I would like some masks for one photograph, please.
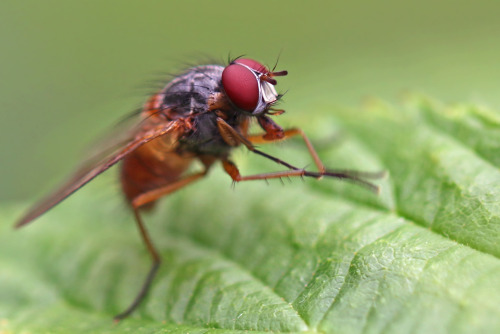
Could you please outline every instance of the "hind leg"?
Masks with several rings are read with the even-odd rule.
[[[131,204],[134,214],[137,226],[142,239],[152,259],[152,264],[144,282],[139,292],[133,301],[126,310],[114,317],[114,321],[119,321],[130,315],[140,304],[146,295],[156,274],[161,262],[161,258],[156,248],[153,243],[139,212],[139,209],[143,206],[153,202],[162,197],[176,191],[206,175],[207,171],[205,171],[188,176],[173,183],[140,194],[131,200]]]

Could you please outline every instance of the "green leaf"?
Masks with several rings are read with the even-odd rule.
[[[472,106],[445,106],[423,99],[415,99],[404,106],[393,106],[375,100],[362,110],[337,110],[323,114],[320,120],[310,121],[304,118],[311,137],[319,142],[338,130],[342,140],[320,150],[321,157],[331,167],[389,171],[389,177],[378,182],[382,190],[378,197],[353,184],[329,180],[279,181],[242,183],[230,190],[230,179],[216,167],[206,179],[161,201],[155,211],[144,216],[163,258],[163,264],[147,299],[131,317],[117,324],[112,323],[112,316],[123,310],[133,299],[148,269],[149,258],[136,232],[133,220],[121,202],[117,187],[110,187],[109,174],[89,185],[30,226],[14,232],[10,227],[26,205],[3,206],[0,215],[0,332],[101,333],[172,333],[313,332],[336,333],[494,333],[500,332],[500,175],[499,171],[500,117],[497,113]],[[300,140],[263,148],[300,166],[311,162]],[[257,157],[237,152],[235,159],[244,174],[276,168]]]

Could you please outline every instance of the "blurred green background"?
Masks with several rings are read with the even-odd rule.
[[[166,72],[174,72],[185,64],[209,57],[226,60],[228,55],[245,54],[268,64],[273,64],[280,53],[279,69],[287,69],[291,75],[280,80],[280,91],[288,91],[283,105],[287,112],[280,124],[300,124],[308,130],[307,115],[314,115],[317,105],[346,106],[358,105],[365,97],[376,96],[395,101],[406,91],[422,92],[448,102],[466,101],[498,107],[500,103],[498,91],[500,76],[500,2],[492,1],[298,1],[73,1],[37,0],[23,1],[1,0],[0,5],[0,200],[13,200],[35,197],[70,171],[89,142],[118,119],[141,104],[146,95],[148,82]]]

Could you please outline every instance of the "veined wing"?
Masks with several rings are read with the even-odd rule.
[[[98,155],[75,172],[71,178],[54,192],[41,200],[30,209],[14,226],[18,228],[29,223],[56,205],[82,187],[96,177],[114,165],[139,147],[157,138],[176,131],[184,132],[184,123],[182,119],[174,121],[161,123],[154,126],[145,131],[138,133],[117,149],[106,149],[112,153],[107,152],[103,155]]]

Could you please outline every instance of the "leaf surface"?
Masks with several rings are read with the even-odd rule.
[[[500,231],[499,114],[472,106],[444,106],[421,98],[402,106],[394,106],[376,100],[364,109],[326,111],[315,135],[321,156],[329,167],[387,170],[390,176],[378,182],[382,190],[378,197],[352,184],[329,180],[279,181],[243,183],[231,191],[229,177],[214,169],[208,178],[161,201],[157,211],[144,216],[163,257],[163,264],[148,298],[131,318],[114,325],[111,317],[125,308],[135,295],[149,266],[149,258],[137,234],[132,218],[124,208],[116,191],[101,181],[91,184],[28,227],[13,232],[11,225],[22,211],[21,205],[4,205],[1,211],[0,244],[0,332],[67,333],[91,332],[110,333],[241,333],[245,332],[404,333],[495,333],[500,331]],[[311,162],[299,141],[262,148],[299,165]],[[244,174],[267,170],[267,165],[256,157],[238,153],[235,158]],[[338,129],[344,137],[338,145],[321,145],[318,135]]]

